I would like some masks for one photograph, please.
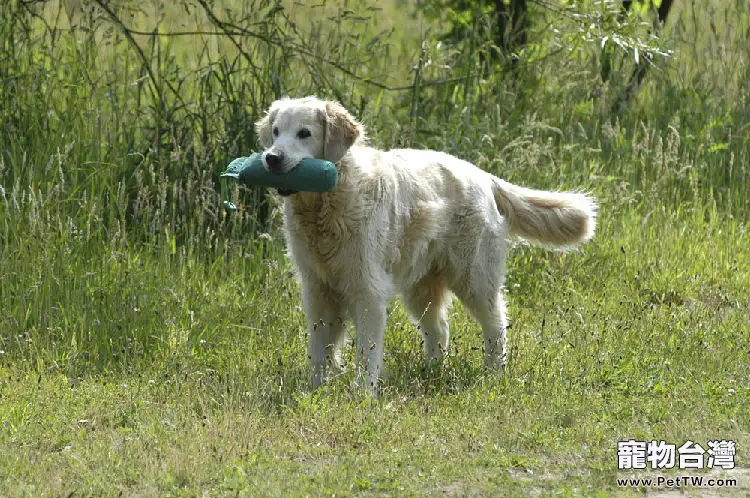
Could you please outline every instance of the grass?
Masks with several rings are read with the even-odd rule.
[[[659,491],[617,487],[617,477],[657,477],[661,471],[617,471],[617,441],[631,439],[676,442],[731,439],[737,442],[737,468],[722,474],[739,482],[735,489],[680,488],[688,494],[750,495],[747,450],[750,445],[750,235],[747,230],[749,160],[746,11],[717,1],[678,7],[662,42],[675,50],[621,116],[607,113],[619,83],[598,81],[596,43],[557,37],[544,22],[570,28],[576,21],[535,9],[534,46],[517,76],[501,74],[408,91],[387,91],[293,52],[302,42],[347,68],[393,86],[410,85],[423,36],[430,63],[421,68],[425,81],[468,75],[482,62],[481,47],[437,45],[443,21],[422,19],[395,1],[378,10],[287,6],[290,19],[310,18],[312,28],[297,35],[279,12],[266,18],[269,33],[285,33],[285,46],[242,41],[241,51],[225,37],[202,46],[200,38],[139,40],[158,82],[144,83],[143,64],[110,20],[91,21],[96,30],[45,31],[58,5],[50,1],[41,17],[27,16],[17,1],[0,8],[0,22],[17,28],[0,34],[8,50],[0,58],[0,350],[0,496],[374,496],[621,496]],[[510,360],[505,376],[483,370],[480,329],[457,304],[451,314],[452,349],[442,368],[424,370],[417,333],[397,301],[389,309],[384,386],[378,400],[360,394],[347,370],[319,392],[310,392],[306,371],[305,319],[272,202],[262,223],[257,214],[258,193],[243,192],[246,210],[234,218],[221,213],[215,177],[228,158],[254,148],[252,121],[274,95],[273,79],[252,67],[242,50],[278,73],[283,92],[339,96],[367,123],[375,144],[429,147],[455,153],[513,182],[545,188],[588,188],[601,202],[597,236],[580,251],[562,254],[516,245],[509,259]],[[194,22],[203,29],[213,26],[193,3],[190,15],[175,7],[159,19],[164,32]],[[130,27],[153,29],[141,12]],[[255,2],[259,12],[271,12],[274,2]],[[377,38],[389,25],[402,27],[386,38]],[[617,67],[626,74],[632,62],[625,57]],[[672,470],[667,476],[708,473]]]

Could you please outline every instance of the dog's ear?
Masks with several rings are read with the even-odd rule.
[[[265,116],[264,116],[255,123],[256,132],[261,146],[265,149],[269,148],[273,144],[272,125],[278,112],[278,106],[277,107],[274,102]]]
[[[362,133],[362,127],[343,106],[335,102],[327,102],[325,106],[325,120],[326,126],[324,148],[324,159],[335,163],[339,161]]]

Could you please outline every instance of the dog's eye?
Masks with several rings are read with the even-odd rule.
[[[279,131],[278,127],[274,127],[273,130],[273,135],[276,137],[280,136],[279,135]]]
[[[300,129],[297,134],[297,137],[301,139],[307,138],[311,136],[311,133],[309,129],[303,128],[304,129]]]

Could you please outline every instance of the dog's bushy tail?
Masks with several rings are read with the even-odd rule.
[[[594,199],[586,194],[571,192],[554,192],[534,190],[517,186],[493,176],[493,193],[498,210],[508,221],[510,232],[537,245],[556,248],[570,248],[587,241],[594,235],[596,223],[597,205]]]

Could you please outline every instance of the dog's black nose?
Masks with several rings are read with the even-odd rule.
[[[268,166],[271,171],[280,171],[282,168],[283,154],[278,154],[266,153],[265,160]]]

